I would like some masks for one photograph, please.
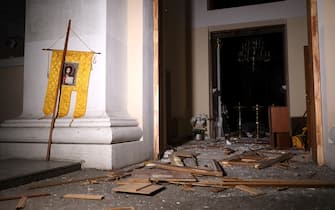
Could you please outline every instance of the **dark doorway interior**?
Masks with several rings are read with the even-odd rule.
[[[287,102],[286,87],[284,41],[284,26],[280,26],[246,29],[235,31],[212,32],[211,36],[213,76],[212,79],[213,89],[217,88],[217,56],[219,52],[220,66],[220,71],[221,91],[213,95],[213,115],[217,116],[218,93],[221,95],[222,106],[223,132],[235,135],[242,129],[242,134],[251,133],[256,135],[256,121],[258,116],[259,128],[258,134],[263,137],[269,129],[268,122],[268,107],[273,105],[280,106],[286,106]],[[258,115],[256,111],[258,105]],[[218,42],[220,47],[218,51]]]
[[[208,10],[222,9],[225,8],[238,7],[248,5],[261,4],[265,3],[269,3],[279,1],[285,1],[283,0],[225,0],[207,0],[207,6]]]

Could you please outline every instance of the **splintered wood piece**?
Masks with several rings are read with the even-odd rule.
[[[112,189],[112,191],[117,192],[122,192],[140,194],[149,195],[165,187],[162,187],[164,186],[154,184],[142,183],[131,183],[133,184],[128,184],[119,186]]]
[[[224,177],[221,181],[213,180],[204,180],[197,182],[191,182],[187,183],[195,186],[214,187],[224,187],[228,188],[230,187],[234,187],[237,185],[243,185],[255,187],[296,187],[311,188],[309,187],[315,188],[319,188],[328,187],[335,188],[335,182],[331,181],[318,180],[308,179],[299,180],[297,179],[238,179],[230,178],[226,180]],[[169,183],[178,184],[187,184],[184,182],[171,182]]]
[[[243,185],[236,185],[235,188],[236,188],[243,191],[248,193],[252,195],[258,196],[259,195],[265,194],[264,192],[260,190],[249,186]]]
[[[104,195],[100,195],[86,194],[67,194],[63,195],[63,198],[76,199],[92,200],[102,200],[104,197]]]
[[[16,206],[16,209],[23,209],[25,207],[28,197],[26,196],[25,196],[21,197],[21,198],[18,202]]]
[[[116,181],[115,183],[118,185],[132,184],[135,183],[151,183],[149,179],[147,178],[135,178],[131,177],[129,178],[128,178]]]
[[[222,163],[222,164],[226,166],[247,166],[254,167],[255,165],[255,163],[251,162],[234,161],[226,161],[224,160],[220,162]]]
[[[155,168],[145,168],[141,169],[138,169],[133,172],[131,177],[129,178],[144,179],[149,179],[152,181],[178,181],[193,182],[198,180],[192,175],[193,174],[188,173],[173,171]]]
[[[246,157],[255,156],[256,152],[252,151],[248,151],[246,152],[242,152],[244,153],[234,155],[230,157],[224,159],[224,161],[232,161],[239,160],[244,157]]]
[[[154,166],[154,167],[166,170],[169,170],[181,172],[185,172],[193,174],[200,175],[215,176],[220,177],[224,176],[223,172],[221,171],[217,171],[201,169],[186,167],[184,167],[169,165],[156,162],[150,162],[146,165]]]
[[[182,190],[185,191],[195,191],[192,184],[186,184],[182,185]]]
[[[215,171],[219,171],[222,172],[223,175],[226,175],[226,173],[222,166],[221,165],[217,160],[213,159],[212,158],[212,163]]]
[[[0,201],[13,200],[21,199],[22,197],[26,197],[31,198],[35,197],[50,196],[50,193],[30,193],[32,194],[22,195],[14,196],[0,197]]]
[[[272,166],[273,164],[285,161],[292,158],[293,156],[293,154],[291,153],[286,153],[284,154],[283,154],[275,158],[268,159],[260,162],[260,163],[255,165],[255,168],[260,169],[261,169]]]
[[[131,206],[129,207],[121,207],[109,208],[103,209],[106,210],[135,210],[135,208]]]

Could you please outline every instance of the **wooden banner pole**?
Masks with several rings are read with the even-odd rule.
[[[63,74],[63,70],[65,62],[66,55],[68,44],[69,35],[71,27],[71,20],[69,20],[68,23],[67,31],[65,41],[62,59],[60,67],[60,69],[58,81],[58,85],[56,91],[56,99],[54,104],[52,118],[51,122],[49,135],[47,152],[46,159],[48,161],[50,160],[50,156],[52,140],[53,132],[54,127],[57,116],[58,116],[59,104],[60,99],[61,95],[62,80]]]

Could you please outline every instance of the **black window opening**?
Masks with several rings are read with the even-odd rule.
[[[220,9],[227,8],[237,7],[249,5],[261,4],[274,2],[281,1],[285,1],[283,0],[207,0],[207,9],[210,10]]]
[[[239,107],[240,105],[242,133],[247,133],[256,134],[256,108],[258,105],[258,119],[260,128],[259,133],[261,137],[266,135],[269,130],[268,117],[268,107],[273,105],[278,106],[287,106],[287,100],[285,55],[284,38],[284,25],[268,27],[251,29],[244,29],[236,31],[224,32],[214,32],[211,34],[212,62],[212,79],[213,89],[218,88],[216,87],[217,61],[217,41],[220,41],[220,79],[221,83],[220,92],[222,105],[223,127],[224,133],[230,133],[237,136],[239,133]],[[217,109],[218,99],[215,93],[213,96],[213,112],[214,116],[218,116]]]
[[[1,26],[0,35],[0,59],[4,59],[14,57],[20,57],[24,56],[24,51],[25,29],[25,0],[12,0],[10,1],[4,1],[1,3],[0,14],[0,28]]]

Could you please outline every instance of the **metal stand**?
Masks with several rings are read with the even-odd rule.
[[[219,38],[217,40],[217,94],[218,102],[217,107],[218,111],[217,122],[217,130],[216,135],[217,133],[217,138],[223,137],[224,136],[223,127],[222,107],[221,94],[221,71],[220,54],[221,42]]]
[[[259,139],[259,106],[257,103],[255,108],[256,116],[256,140]]]
[[[241,134],[242,130],[242,126],[241,111],[241,106],[239,101],[238,106],[238,123],[239,135],[239,139],[241,139],[242,135]]]

